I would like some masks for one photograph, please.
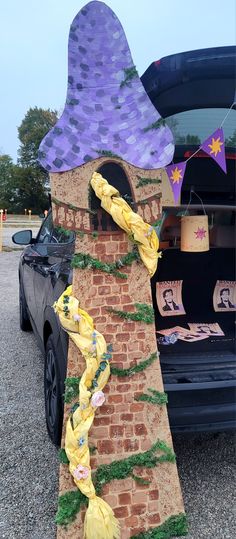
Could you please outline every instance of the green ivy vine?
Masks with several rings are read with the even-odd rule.
[[[168,462],[174,463],[176,460],[173,450],[164,442],[160,440],[157,440],[150,449],[142,453],[138,453],[121,460],[99,466],[93,476],[93,480],[97,496],[100,495],[105,484],[109,483],[114,480],[120,480],[129,477],[136,478],[132,470],[137,467],[155,468],[159,463]],[[70,491],[60,496],[59,495],[58,510],[56,517],[56,523],[59,525],[67,525],[74,521],[78,512],[80,511],[81,505],[88,504],[88,499],[78,490],[74,491]],[[143,480],[143,478],[138,478],[138,480]],[[162,453],[157,455],[156,453]]]
[[[123,81],[120,84],[120,88],[124,87],[125,86],[129,86],[129,83],[135,78],[139,76],[138,73],[138,72],[135,66],[133,66],[129,68],[124,68],[124,73],[125,77]]]
[[[112,274],[120,278],[127,279],[127,275],[118,270],[123,267],[128,265],[132,265],[133,261],[139,261],[139,256],[138,251],[134,249],[134,250],[121,257],[113,263],[103,262],[92,256],[88,254],[80,253],[76,253],[72,258],[71,264],[72,268],[78,268],[82,269],[91,268],[95,269],[100,270],[106,273]]]
[[[152,394],[150,395],[143,393],[136,397],[135,398],[136,401],[143,401],[158,405],[163,405],[168,403],[168,397],[166,393],[164,392],[160,392],[152,388],[148,388],[147,391],[148,391]]]
[[[123,310],[119,310],[112,308],[110,308],[106,309],[110,312],[115,314],[121,318],[128,320],[137,321],[141,321],[148,324],[152,324],[155,320],[154,315],[154,309],[150,305],[144,304],[136,303],[133,305],[137,308],[137,312],[131,312]]]
[[[62,495],[58,499],[58,510],[55,519],[56,524],[66,526],[71,523],[75,520],[76,516],[80,511],[82,505],[87,506],[88,504],[88,498],[79,490],[69,491]]]
[[[78,398],[79,390],[80,377],[67,377],[65,380],[65,385],[64,402],[67,403],[71,403],[77,396]]]
[[[97,213],[95,211],[88,208],[81,208],[74,205],[70,203],[65,202],[57,199],[58,198],[52,197],[51,198],[52,202],[56,205],[61,206],[65,206],[75,211],[81,211],[81,210],[93,215]]]
[[[153,528],[149,530],[136,535],[131,536],[131,539],[169,539],[173,537],[177,537],[186,536],[188,532],[187,522],[186,515],[182,513],[175,515],[168,518],[164,523],[157,527]]]
[[[118,154],[111,152],[113,151],[108,150],[98,149],[93,150],[99,155],[102,156],[117,158],[122,159]]]
[[[161,126],[165,126],[166,125],[166,121],[164,119],[160,118],[160,119],[146,127],[146,128],[143,129],[144,132],[146,132],[153,129],[159,129]]]
[[[69,460],[67,456],[64,448],[60,448],[59,452],[58,453],[59,462],[62,464],[69,465]]]
[[[151,354],[149,358],[140,362],[140,363],[129,368],[123,369],[115,367],[111,365],[111,374],[116,376],[121,377],[131,376],[139,372],[140,372],[144,371],[147,367],[148,368],[156,359],[157,361],[158,355],[156,351],[155,353]]]
[[[140,177],[142,176],[137,175],[138,183],[136,184],[136,188],[142,187],[149,184],[160,184],[161,182],[161,180],[156,178]]]

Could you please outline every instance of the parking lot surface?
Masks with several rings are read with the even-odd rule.
[[[24,333],[19,329],[18,310],[18,292],[17,271],[20,252],[14,251],[0,253],[0,279],[1,319],[0,327],[1,393],[1,430],[0,437],[2,470],[0,475],[1,487],[1,498],[0,537],[4,539],[55,539],[56,532],[54,521],[57,503],[58,473],[57,451],[48,438],[44,417],[43,388],[43,358],[32,333]],[[235,442],[233,433],[217,433],[217,434],[174,435],[174,444],[189,526],[188,539],[234,539],[236,535],[236,520],[233,511],[236,506],[235,491],[235,460],[234,456]]]

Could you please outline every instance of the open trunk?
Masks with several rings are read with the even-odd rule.
[[[152,280],[153,303],[155,311],[157,336],[165,388],[169,399],[169,415],[172,429],[176,431],[193,430],[220,430],[235,427],[235,310],[216,312],[213,305],[213,294],[217,281],[235,281],[235,208],[231,205],[233,200],[234,169],[233,160],[227,161],[228,174],[224,175],[209,158],[194,158],[191,163],[183,185],[182,196],[183,203],[178,207],[164,208],[164,216],[160,238],[160,249],[164,253],[159,261],[157,271]],[[186,211],[191,185],[203,199],[205,209],[208,216],[210,244],[209,252],[184,252],[180,251],[181,217]],[[188,323],[203,324],[218,324],[225,335],[210,334],[206,339],[190,342],[177,339],[173,344],[162,343],[163,335],[157,332],[179,326],[189,330]],[[156,285],[165,281],[166,290],[171,286],[167,284],[173,281],[182,281],[182,302],[186,313],[178,316],[174,310],[166,316],[157,304]],[[187,215],[200,215],[203,211],[198,199],[193,197],[193,203],[187,208]]]

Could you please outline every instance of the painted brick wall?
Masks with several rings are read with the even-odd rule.
[[[149,449],[157,439],[164,440],[168,445],[172,446],[166,406],[158,406],[144,402],[136,402],[135,397],[150,387],[163,392],[160,364],[159,359],[144,371],[129,377],[120,378],[112,375],[104,390],[106,402],[96,413],[95,419],[89,435],[89,443],[98,449],[91,459],[92,470],[96,470],[97,466],[109,463]],[[113,348],[112,364],[121,368],[127,368],[149,357],[151,353],[157,351],[156,342],[155,326],[141,322],[126,321],[107,311],[109,307],[129,311],[134,311],[133,303],[145,303],[152,304],[150,282],[147,270],[142,263],[133,262],[132,266],[121,269],[128,275],[126,280],[92,269],[74,270],[73,279],[73,293],[80,301],[81,306],[93,317],[96,329],[104,335],[108,344],[112,342]],[[151,481],[149,485],[141,485],[131,478],[117,480],[105,485],[102,496],[112,507],[121,525],[121,539],[126,539],[145,530],[158,526],[170,516],[184,511],[181,492],[176,465],[171,463],[162,463],[154,469],[138,469],[133,472]],[[117,233],[104,233],[94,240],[89,234],[77,239],[76,252],[89,253],[103,261],[113,262],[131,250],[133,245],[127,240],[127,236],[122,231]],[[72,342],[70,344],[68,358],[68,376],[80,376],[84,369],[84,361]],[[58,528],[57,539],[83,538],[83,510],[74,523],[66,529]],[[62,465],[60,475],[60,494],[76,488],[66,466]]]

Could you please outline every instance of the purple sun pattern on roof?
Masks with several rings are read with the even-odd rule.
[[[157,124],[160,116],[147,95],[136,71],[123,28],[113,11],[101,1],[91,1],[76,16],[71,25],[68,46],[68,83],[66,103],[62,115],[55,125],[42,140],[39,151],[39,161],[44,168],[51,172],[60,172],[70,170],[105,155],[116,156],[140,168],[150,169],[163,167],[172,161],[174,149],[172,133],[167,126]]]

